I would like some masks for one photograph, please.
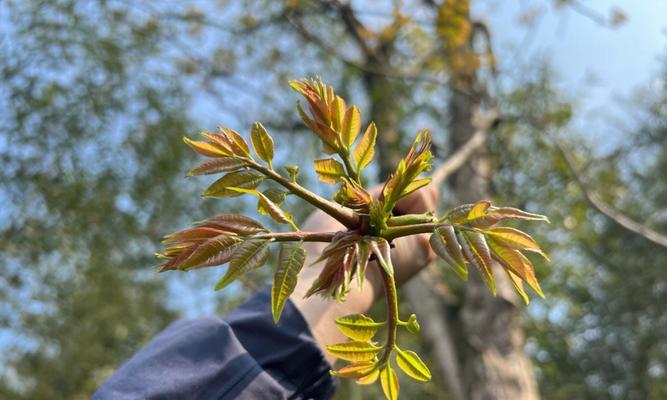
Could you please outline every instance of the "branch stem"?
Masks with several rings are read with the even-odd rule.
[[[348,208],[332,202],[310,191],[297,183],[290,180],[284,177],[274,170],[269,169],[258,163],[251,161],[248,164],[249,167],[260,172],[284,187],[288,189],[294,194],[308,202],[326,213],[344,225],[349,229],[354,229],[359,227],[360,219],[355,212]]]
[[[424,223],[408,225],[396,226],[390,226],[385,229],[380,235],[387,240],[392,240],[400,237],[407,236],[424,233],[430,233],[434,231],[438,227],[451,225],[451,223],[444,222],[440,223],[434,222],[432,223]]]
[[[387,339],[384,346],[384,352],[379,362],[381,364],[386,363],[396,343],[396,333],[399,322],[397,296],[397,292],[395,284],[394,277],[387,273],[384,269],[380,269],[380,273],[382,278],[387,304]]]

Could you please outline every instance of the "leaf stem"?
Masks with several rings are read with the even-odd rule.
[[[394,277],[392,276],[383,269],[379,269],[382,278],[387,304],[387,339],[384,346],[384,352],[379,362],[380,365],[386,363],[396,343],[396,333],[399,322],[397,296],[397,292],[395,284]]]
[[[380,235],[387,240],[392,240],[400,237],[413,235],[423,233],[430,233],[434,231],[437,227],[452,225],[451,223],[441,223],[434,222],[430,223],[424,223],[407,225],[397,226],[390,226],[383,230]]]
[[[295,231],[293,232],[270,232],[256,235],[252,237],[252,239],[271,240],[278,242],[296,241],[313,242],[331,242],[336,234],[340,232],[313,232]]]
[[[332,202],[310,191],[297,183],[290,180],[284,177],[274,170],[269,169],[258,163],[250,160],[248,163],[249,167],[260,172],[289,190],[294,194],[312,204],[343,224],[349,229],[359,228],[360,220],[359,216],[352,210]]]

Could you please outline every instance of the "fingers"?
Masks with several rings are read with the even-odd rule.
[[[401,214],[418,214],[435,211],[436,207],[437,207],[438,193],[434,185],[430,184],[414,192],[403,198],[397,203],[396,208]]]

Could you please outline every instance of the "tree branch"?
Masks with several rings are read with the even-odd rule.
[[[634,220],[623,213],[614,209],[600,198],[598,194],[591,190],[583,179],[575,164],[569,151],[562,142],[550,135],[549,137],[564,160],[575,182],[580,189],[591,206],[623,228],[648,240],[654,243],[667,248],[667,236],[660,233]]]
[[[475,131],[468,141],[461,146],[438,167],[431,176],[432,182],[436,188],[443,184],[448,177],[462,167],[473,153],[484,144],[489,131],[498,120],[499,116],[497,110],[493,109],[483,117],[477,118],[472,122],[476,127]]]

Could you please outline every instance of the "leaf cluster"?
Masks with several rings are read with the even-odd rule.
[[[476,270],[495,296],[494,262],[500,265],[525,301],[529,299],[523,287],[524,282],[543,297],[532,264],[524,253],[536,253],[546,257],[538,245],[528,234],[516,229],[496,225],[505,220],[547,221],[546,217],[509,207],[496,207],[486,200],[457,207],[440,218],[431,213],[415,215],[395,215],[394,208],[399,200],[428,184],[430,179],[421,175],[432,167],[430,134],[426,131],[419,132],[409,151],[386,181],[376,199],[361,182],[360,173],[373,161],[378,133],[374,123],[370,122],[361,137],[361,116],[356,106],[350,106],[328,86],[318,80],[302,80],[289,83],[306,100],[307,110],[297,103],[297,109],[303,121],[322,143],[323,152],[331,157],[314,160],[313,168],[321,182],[340,185],[332,200],[325,199],[298,184],[298,169],[286,166],[287,177],[273,167],[274,140],[260,122],[254,123],[250,131],[250,143],[240,134],[230,128],[220,128],[218,133],[201,133],[205,140],[184,139],[192,149],[207,159],[190,171],[190,175],[224,174],[204,191],[204,196],[224,198],[248,195],[256,197],[258,212],[292,228],[286,232],[271,232],[258,222],[246,216],[225,214],[212,217],[165,238],[160,270],[189,270],[228,264],[227,270],[216,286],[216,290],[222,289],[247,272],[262,267],[268,259],[270,245],[275,242],[281,243],[272,290],[272,311],[277,324],[286,301],[296,288],[298,276],[306,261],[306,254],[301,246],[304,241],[320,241],[329,243],[313,264],[322,263],[322,269],[305,296],[317,294],[344,301],[355,278],[359,289],[363,287],[366,272],[372,260],[378,265],[384,284],[388,309],[386,321],[376,322],[364,315],[353,315],[338,319],[335,324],[351,341],[327,347],[330,353],[352,363],[332,373],[342,377],[356,379],[359,384],[369,384],[379,380],[387,399],[397,398],[400,386],[391,360],[411,378],[425,382],[431,378],[428,368],[415,352],[400,349],[396,342],[396,328],[402,326],[415,335],[420,330],[414,314],[406,322],[399,319],[390,241],[400,237],[431,232],[430,247],[462,279],[468,279],[468,266]],[[336,232],[302,232],[282,205],[287,195],[294,195],[322,210],[341,222],[346,229]],[[372,340],[380,326],[387,328],[387,339],[381,346]],[[266,181],[272,181],[283,188],[259,188]]]

